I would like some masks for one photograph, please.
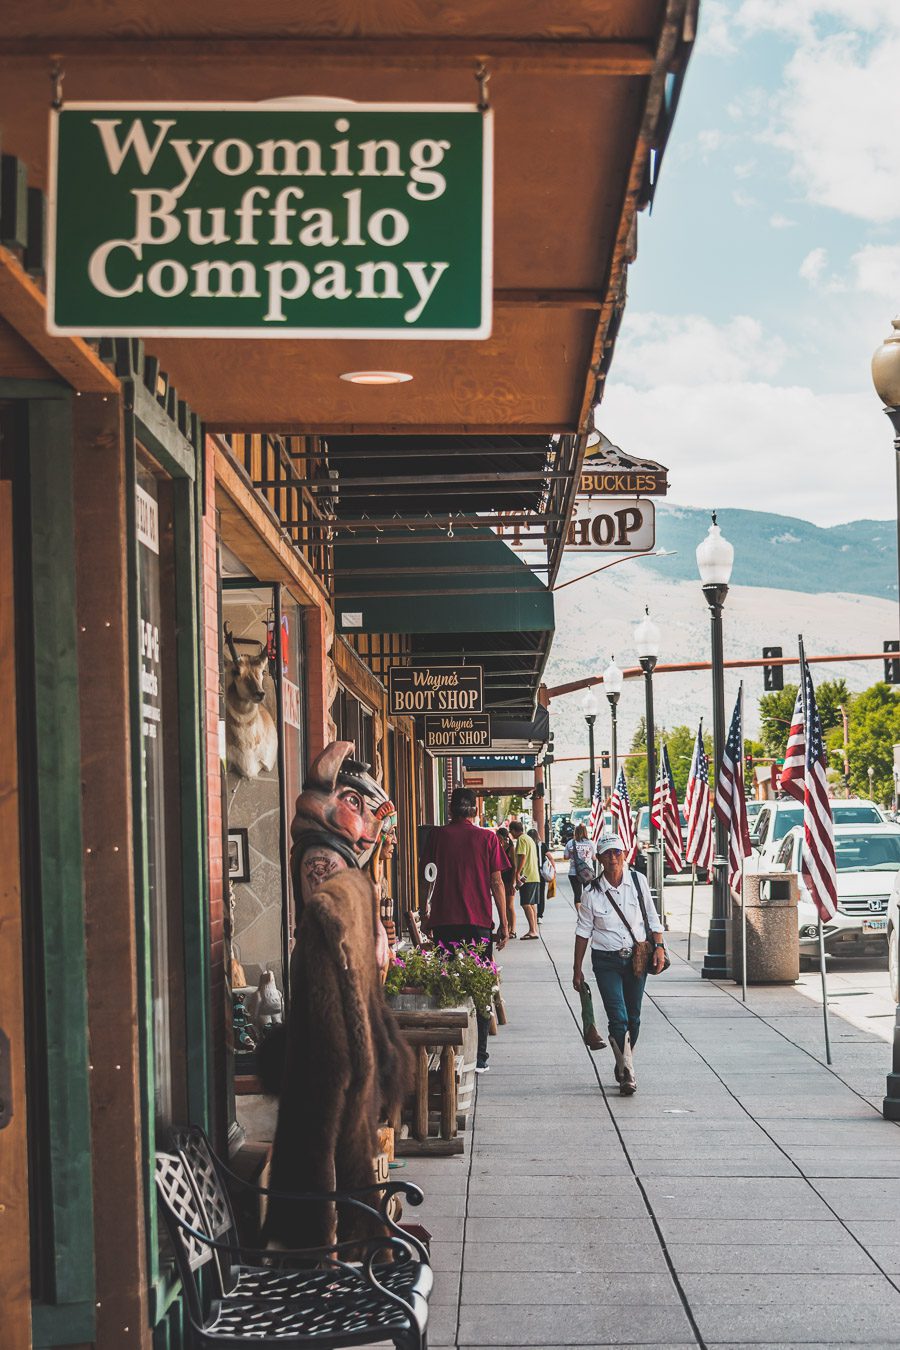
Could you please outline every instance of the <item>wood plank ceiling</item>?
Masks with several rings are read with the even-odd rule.
[[[476,0],[448,5],[432,0],[381,0],[377,6],[339,0],[290,7],[274,0],[238,7],[201,0],[117,0],[113,6],[98,0],[31,0],[5,14],[0,45],[0,127],[4,148],[27,162],[31,182],[46,186],[48,71],[55,56],[65,70],[64,93],[67,100],[252,100],[299,95],[341,96],[363,101],[475,101],[475,65],[487,66],[496,124],[495,300],[493,336],[481,342],[153,339],[147,346],[212,430],[383,436],[444,434],[540,436],[585,432],[603,378],[624,299],[625,268],[635,252],[636,212],[649,196],[653,156],[663,146],[675,87],[690,49],[697,0]],[[414,376],[408,384],[376,387],[342,383],[340,373],[361,368],[400,369]]]

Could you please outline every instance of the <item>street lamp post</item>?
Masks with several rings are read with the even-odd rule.
[[[656,781],[656,753],[652,674],[658,659],[660,640],[660,630],[649,617],[649,609],[645,607],[645,617],[635,628],[634,639],[640,665],[644,673],[645,689],[646,750],[647,764],[649,812],[648,880],[660,917],[664,920],[661,908],[662,880],[657,832],[652,816],[653,797]]]
[[[583,714],[588,728],[589,762],[589,783],[588,800],[592,803],[595,789],[595,759],[594,730],[598,709],[598,702],[593,690],[589,688],[586,692],[581,705]]]
[[[894,431],[895,469],[897,499],[898,577],[900,577],[900,316],[892,321],[893,332],[874,353],[872,360],[872,376],[876,391],[891,422]],[[892,1070],[887,1076],[887,1089],[882,1108],[884,1117],[891,1120],[900,1120],[900,1004],[896,1007],[893,1037]],[[889,939],[893,942],[899,941],[896,934]],[[898,585],[898,601],[900,601],[900,585]]]
[[[611,784],[613,791],[617,780],[617,708],[624,680],[623,674],[615,662],[615,658],[611,657],[610,663],[603,673],[603,687],[610,705],[611,719]]]
[[[871,369],[876,392],[884,405],[884,410],[891,422],[894,431],[895,471],[897,503],[898,565],[898,581],[900,581],[900,316],[892,320],[893,333],[887,337],[873,355]],[[898,602],[900,602],[900,585],[898,585]]]
[[[709,606],[711,623],[714,761],[716,775],[720,771],[725,745],[724,660],[722,626],[722,613],[732,571],[734,548],[722,535],[713,512],[712,523],[706,537],[697,548],[696,555],[704,596]],[[715,854],[713,862],[713,882],[712,913],[708,932],[707,949],[701,974],[704,979],[721,979],[727,975],[727,925],[729,909],[727,842],[725,824],[715,815]]]

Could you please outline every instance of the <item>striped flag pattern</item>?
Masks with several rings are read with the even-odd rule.
[[[738,694],[724,751],[716,782],[714,809],[727,830],[728,844],[729,884],[735,894],[740,894],[743,859],[751,855],[744,784],[742,716],[743,690],[741,686]]]
[[[704,748],[701,722],[698,731],[686,790],[685,811],[687,822],[687,832],[685,854],[687,861],[702,869],[709,870],[712,866],[714,851],[713,831],[710,807],[709,760]]]
[[[805,738],[804,823],[804,846],[802,852],[801,872],[812,899],[824,923],[837,913],[836,869],[832,814],[827,785],[827,758],[813,684],[808,668],[804,665],[803,677],[806,691],[806,717],[809,733]]]
[[[780,776],[780,788],[800,802],[804,802],[804,788],[806,761],[805,729],[803,711],[802,683],[798,688],[791,722],[784,763]]]
[[[598,768],[596,775],[596,783],[592,800],[590,813],[587,824],[587,832],[590,839],[596,842],[602,832],[603,824],[602,776]]]
[[[679,872],[683,865],[682,838],[681,834],[679,805],[666,744],[661,747],[659,777],[654,793],[651,818],[662,837],[665,860],[672,872]]]
[[[610,802],[610,809],[619,837],[624,845],[626,864],[634,863],[637,851],[637,843],[624,768],[623,764],[619,768],[615,786]]]

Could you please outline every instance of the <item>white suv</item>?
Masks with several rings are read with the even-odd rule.
[[[755,852],[747,861],[745,870],[766,872],[778,857],[781,841],[792,828],[803,823],[803,805],[790,797],[763,802],[751,828],[751,843]],[[884,814],[875,802],[859,799],[832,799],[830,803],[834,824],[866,826],[887,823]]]
[[[830,954],[883,954],[889,922],[889,901],[892,885],[896,892],[900,870],[900,827],[891,824],[859,825],[835,823],[834,834],[837,875],[838,913],[822,926],[826,950]],[[793,827],[780,842],[771,870],[797,872],[800,886],[798,913],[801,958],[816,960],[818,953],[818,913],[804,883],[801,871],[801,852],[803,844],[803,825]]]

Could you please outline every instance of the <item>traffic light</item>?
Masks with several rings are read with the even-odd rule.
[[[894,655],[890,657],[886,656],[884,662],[884,681],[889,684],[900,684],[900,655]],[[883,644],[884,653],[900,653],[900,640],[886,640]]]
[[[610,769],[610,750],[603,750],[601,753],[601,767],[604,769]]]
[[[546,749],[543,760],[544,765],[551,765],[554,761],[554,732],[549,730],[546,745]]]
[[[764,665],[763,669],[764,679],[764,688],[766,692],[782,691],[784,687],[783,667],[779,665]],[[762,655],[764,660],[783,657],[782,647],[778,646],[763,647]]]

